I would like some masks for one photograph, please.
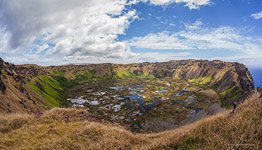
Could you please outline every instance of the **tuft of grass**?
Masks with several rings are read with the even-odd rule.
[[[78,84],[76,81],[67,79],[64,75],[56,75],[51,77],[58,82],[59,82],[59,83],[63,89],[64,90],[67,88],[74,86]]]
[[[84,121],[92,119],[91,114],[85,109],[80,109],[66,108],[68,109],[62,108],[54,108],[44,113],[44,114],[40,119],[39,117],[39,121],[43,122],[58,121],[64,121],[68,122],[77,121]]]
[[[144,78],[149,79],[153,79],[156,77],[153,75],[148,73],[148,72],[144,72],[136,76],[137,78],[142,79],[146,79]]]
[[[235,85],[235,86],[230,87],[224,91],[220,93],[219,92],[220,98],[221,96],[224,100],[225,98],[229,100],[225,101],[222,101],[223,105],[228,106],[228,104],[230,104],[234,101],[235,101],[241,97],[241,94],[242,96],[245,92],[244,91],[240,89]]]
[[[201,140],[197,137],[189,137],[181,141],[178,145],[174,146],[174,148],[175,146],[177,150],[189,150],[187,149],[193,150],[197,150],[201,149]]]
[[[87,82],[92,80],[94,77],[94,72],[90,71],[86,71],[84,72],[80,72],[76,74],[76,78],[74,80],[79,83]]]
[[[224,91],[220,93],[220,96],[224,97],[223,98],[234,90],[237,86],[233,86],[231,87],[230,87]]]
[[[211,82],[212,78],[210,77],[198,77],[193,79],[187,80],[190,82],[196,83],[202,85],[209,84],[207,83]]]
[[[7,114],[9,115],[4,114],[0,114],[0,133],[6,133],[19,128],[28,123],[33,119],[33,116],[32,115],[24,114]]]
[[[115,71],[116,77],[119,78],[123,79],[130,78],[134,78],[135,76],[135,74],[129,71],[120,70],[116,70],[118,71]]]
[[[65,74],[65,72],[61,71],[55,71],[51,74],[54,76],[64,76]]]

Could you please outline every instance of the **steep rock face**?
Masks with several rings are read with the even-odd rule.
[[[144,63],[140,64],[118,65],[114,65],[114,68],[119,71],[131,72],[135,74],[145,73],[154,75],[156,77],[171,77],[175,79],[182,80],[180,79],[187,80],[198,79],[207,80],[205,84],[210,85],[208,86],[213,86],[216,90],[221,92],[231,87],[235,86],[242,90],[249,92],[253,90],[254,88],[253,80],[251,75],[247,68],[243,64],[227,62],[223,62],[218,60],[213,61],[201,60],[182,60],[178,61],[172,61],[160,63]]]
[[[0,92],[4,93],[6,89],[6,87],[1,78],[0,79]],[[4,63],[3,59],[0,58],[0,78],[2,74],[3,65]]]
[[[243,64],[235,63],[235,69],[238,75],[238,79],[240,87],[244,90],[246,91],[250,91],[254,89],[254,85],[252,77],[249,71],[248,70]]]
[[[1,79],[0,80],[0,90],[4,95],[6,88],[6,87],[4,83],[3,83]]]
[[[19,72],[19,67],[16,66],[12,64],[5,62],[1,59],[0,60],[0,113],[24,112],[35,112],[39,110],[43,110],[44,109],[43,104],[44,99],[40,97],[25,84],[31,79],[30,78],[29,76],[31,76],[30,72],[23,74]]]

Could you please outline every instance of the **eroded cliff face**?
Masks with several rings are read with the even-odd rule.
[[[27,86],[27,82],[31,80],[33,77],[30,71],[25,71],[27,72],[23,73],[20,72],[18,67],[12,64],[5,62],[0,58],[0,113],[24,112],[29,112],[27,113],[40,111],[45,109],[43,101],[46,101],[35,93],[31,88]]]
[[[0,92],[4,93],[6,89],[6,87],[1,78],[0,79]],[[2,70],[4,61],[0,58],[0,76],[2,76]]]
[[[250,73],[245,65],[234,62],[234,63],[229,62],[225,62],[217,60],[213,61],[201,60],[182,60],[178,61],[172,61],[160,63],[144,63],[140,64],[120,65],[114,65],[114,67],[117,71],[116,72],[120,71],[125,72],[131,72],[138,75],[141,74],[151,74],[157,77],[171,77],[175,79],[186,80],[214,87],[218,92],[222,92],[229,88],[235,87],[246,92],[251,92],[254,88],[253,79]]]
[[[73,86],[76,84],[81,84],[83,80],[88,81],[95,79],[104,80],[134,78],[138,77],[143,78],[149,77],[158,78],[168,77],[174,79],[174,83],[177,80],[184,80],[205,86],[212,87],[225,101],[230,103],[233,100],[237,100],[243,96],[249,94],[254,88],[252,76],[245,65],[234,62],[225,62],[217,60],[213,61],[201,60],[184,60],[155,63],[120,64],[101,64],[79,65],[52,66],[48,67],[42,67],[35,65],[15,65],[5,62],[1,58],[0,63],[0,104],[0,112],[14,112],[18,111],[23,112],[34,112],[56,106],[59,106],[60,102],[61,94],[67,86]]]

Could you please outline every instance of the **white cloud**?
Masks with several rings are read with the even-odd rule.
[[[168,32],[152,33],[147,35],[143,37],[136,37],[128,41],[127,42],[129,46],[139,48],[154,49],[159,50],[163,49],[176,50],[208,50],[224,50],[233,51],[239,53],[238,57],[243,57],[252,59],[256,58],[256,60],[261,59],[262,61],[261,49],[262,51],[262,37],[253,37],[249,36],[244,32],[240,30],[230,27],[221,26],[216,28],[206,27],[201,21],[197,21],[192,24],[186,24],[184,30],[172,33]]]
[[[135,47],[141,48],[152,49],[184,49],[190,49],[192,48],[188,46],[178,38],[176,34],[172,34],[167,32],[162,32],[158,33],[153,33],[149,34],[144,37],[138,37],[131,39],[133,40],[128,41],[128,45]]]
[[[149,0],[149,2],[155,5],[166,5],[174,2],[171,0]]]
[[[10,39],[10,35],[8,32],[7,33],[5,28],[1,28],[0,26],[0,52],[3,52],[8,50],[9,49],[8,45],[9,45],[8,41],[9,43],[8,39]]]
[[[129,59],[129,62],[165,62],[171,60],[179,60],[183,59],[190,58],[190,55],[192,55],[188,52],[184,52],[168,53],[152,52],[149,52],[145,53],[137,53],[135,57],[131,57],[133,58]]]
[[[181,4],[179,3],[183,4],[190,9],[199,9],[201,6],[210,5],[212,4],[212,1],[210,0],[133,0],[133,3],[140,1],[144,2],[148,2],[154,5],[168,5],[174,3]]]
[[[176,3],[185,3],[185,7],[186,6],[190,9],[199,9],[201,6],[210,5],[213,3],[209,0],[175,0]]]
[[[251,18],[252,17],[255,19],[262,19],[262,11],[257,13],[251,14]]]
[[[137,17],[135,10],[126,10],[126,0],[73,0],[75,1],[67,0],[37,0],[24,0],[23,3],[19,3],[15,0],[1,1],[0,2],[1,25],[0,32],[1,36],[0,43],[1,44],[0,51],[6,51],[6,47],[18,53],[44,54],[42,57],[49,55],[65,56],[78,55],[83,55],[109,57],[116,57],[127,58],[133,55],[130,51],[128,47],[124,42],[116,41],[118,35],[124,34],[130,23]]]
[[[80,63],[101,63],[102,60],[105,63],[118,63],[123,64],[132,63],[151,62],[163,62],[169,60],[174,60],[181,59],[190,58],[190,53],[186,52],[168,53],[152,52],[148,52],[146,53],[135,53],[132,58],[131,56],[129,59],[125,59],[125,61],[117,59],[111,58],[105,58],[99,57],[101,58],[86,56],[72,56],[66,57],[66,58],[63,63],[67,64],[71,62],[82,64]]]

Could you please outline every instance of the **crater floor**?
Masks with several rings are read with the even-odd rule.
[[[97,80],[70,88],[65,92],[64,97],[66,99],[65,106],[70,107],[86,107],[96,117],[104,121],[116,122],[132,131],[139,132],[156,132],[168,129],[173,129],[192,122],[206,116],[214,114],[223,110],[220,106],[220,99],[216,92],[210,88],[203,85],[181,80],[173,81],[175,80],[170,78],[158,79],[152,79],[129,79],[107,80],[102,80],[104,81]]]

